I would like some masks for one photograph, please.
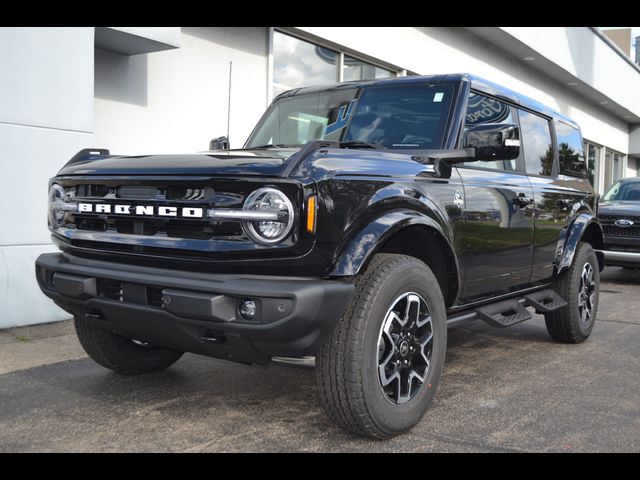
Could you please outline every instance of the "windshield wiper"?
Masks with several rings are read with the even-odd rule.
[[[371,143],[358,140],[354,140],[352,141],[341,141],[343,142],[326,141],[330,143],[334,143],[336,147],[343,148],[358,148],[381,149],[385,149],[387,148],[380,144]],[[291,145],[281,144],[267,144],[265,145],[253,146],[246,149],[249,150],[265,149],[274,148],[296,148],[303,147],[308,144]],[[312,144],[316,141],[311,141]]]
[[[264,144],[266,145],[255,146],[247,148],[247,150],[261,149],[276,148],[284,148],[287,146],[284,144]]]
[[[366,142],[357,140],[347,141],[340,142],[340,148],[360,148],[381,149],[387,149],[383,145]]]

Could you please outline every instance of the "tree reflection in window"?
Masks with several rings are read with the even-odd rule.
[[[583,178],[588,176],[592,179],[594,171],[588,173],[583,148],[583,141],[579,130],[561,121],[556,121],[556,134],[558,142],[559,164],[559,173],[566,175],[579,177]]]

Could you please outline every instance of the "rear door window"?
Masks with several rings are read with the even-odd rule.
[[[528,174],[547,176],[552,176],[553,172],[554,154],[549,120],[540,116],[524,110],[519,110],[521,133],[521,147],[524,152],[526,170]]]

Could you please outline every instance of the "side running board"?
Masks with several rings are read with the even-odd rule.
[[[537,313],[548,313],[563,307],[567,305],[567,302],[554,291],[550,289],[540,291],[531,293],[531,294],[524,295],[525,302],[529,306],[534,307]]]
[[[563,299],[552,289],[546,289],[527,294],[522,296],[478,307],[471,312],[453,317],[448,319],[448,324],[452,326],[463,321],[478,319],[482,320],[494,327],[507,327],[531,319],[533,315],[524,307],[533,307],[538,314],[548,313],[563,307],[568,303]]]
[[[480,319],[495,327],[507,327],[530,319],[533,315],[516,299],[512,299],[476,308],[475,311]]]

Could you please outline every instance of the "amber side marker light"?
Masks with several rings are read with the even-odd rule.
[[[308,232],[313,233],[315,232],[316,212],[316,196],[310,196],[307,201],[307,223],[306,228]]]

